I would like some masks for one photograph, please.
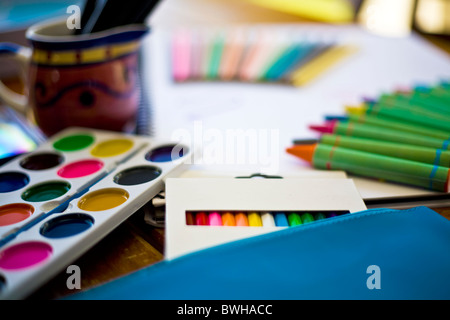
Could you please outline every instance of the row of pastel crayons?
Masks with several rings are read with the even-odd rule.
[[[291,212],[283,211],[269,211],[265,212],[253,211],[200,211],[196,212],[192,211],[188,211],[186,214],[186,225],[207,226],[239,226],[262,227],[290,227],[304,224],[319,220],[330,218],[349,213],[348,211],[310,211],[306,212],[300,211]]]
[[[274,29],[242,28],[232,29],[208,30],[200,29],[184,29],[175,31],[171,40],[172,73],[173,79],[178,82],[192,80],[258,82],[281,82],[301,86],[307,84],[330,68],[336,63],[357,50],[354,46],[346,44],[339,44],[334,40],[328,40],[308,39],[305,35],[298,32]]]
[[[444,192],[450,192],[450,82],[443,81],[430,86],[417,86],[411,89],[405,89],[383,94],[375,99],[366,99],[358,106],[347,106],[345,115],[327,116],[324,124],[309,127],[320,134],[320,138],[316,139],[295,140],[293,146],[286,151],[310,163],[316,168],[334,170],[344,170],[351,174],[389,181]]]

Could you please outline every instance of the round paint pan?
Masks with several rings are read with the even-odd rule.
[[[131,149],[133,145],[133,141],[128,139],[112,139],[110,140],[104,141],[100,143],[93,147],[91,151],[91,155],[98,157],[110,157],[114,156],[119,155],[126,152]]]
[[[29,156],[20,161],[20,166],[25,169],[32,170],[43,170],[55,167],[62,163],[64,159],[62,155],[54,153],[42,153]]]
[[[94,220],[91,216],[84,214],[78,213],[69,214],[60,216],[52,219],[43,224],[40,229],[40,234],[48,238],[63,238],[73,236],[83,232],[87,230],[94,225]]]
[[[91,192],[87,194],[80,199],[78,203],[78,207],[83,210],[90,211],[102,211],[111,209],[116,207],[122,204],[128,200],[129,196],[128,192],[126,190],[118,188],[106,188]]]
[[[126,185],[128,186],[132,185],[136,185],[144,183],[151,181],[155,179],[161,175],[162,171],[161,169],[153,166],[139,166],[128,169],[124,170],[115,175],[113,181],[120,185]]]
[[[0,268],[7,270],[18,270],[31,267],[43,262],[49,258],[52,254],[52,247],[48,244],[43,242],[35,241],[31,241],[27,242],[23,242],[12,246],[5,249],[0,252]]]
[[[0,206],[0,226],[5,226],[17,223],[27,219],[34,213],[34,207],[28,204],[22,203],[7,204],[9,205]]]
[[[184,156],[188,153],[189,149],[185,146],[177,144],[172,145],[167,145],[161,146],[150,151],[145,155],[145,160],[153,162],[167,162],[176,160]]]
[[[28,176],[28,175],[25,174],[20,172],[16,172],[12,171],[13,172],[6,172],[0,173],[0,193],[3,193],[10,192],[18,190],[22,188],[28,184],[30,180]]]
[[[6,278],[5,280],[4,276],[0,275],[0,294],[6,287]]]
[[[52,181],[50,182],[42,183],[31,187],[22,193],[22,199],[26,201],[33,202],[37,202],[46,201],[50,200],[55,199],[63,195],[69,191],[71,186],[68,182],[60,181]]]
[[[94,137],[88,134],[75,134],[77,135],[73,135],[67,136],[58,140],[53,143],[53,147],[57,150],[62,151],[66,151],[66,152],[82,150],[90,145],[94,142]]]
[[[103,168],[103,162],[98,160],[92,159],[88,159],[86,160],[82,160],[73,162],[66,165],[59,169],[57,173],[60,177],[65,178],[77,178],[86,176],[94,173],[98,171]]]

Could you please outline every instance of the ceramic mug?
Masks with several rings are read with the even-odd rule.
[[[67,127],[74,126],[128,132],[134,130],[139,104],[140,87],[138,71],[138,49],[143,36],[149,31],[146,25],[128,25],[90,34],[74,35],[72,30],[68,29],[65,20],[48,21],[31,26],[25,34],[31,45],[31,49],[10,43],[0,43],[0,54],[12,54],[25,70],[25,95],[20,95],[10,90],[0,81],[0,96],[6,104],[24,113],[32,111],[36,122],[45,134],[52,135]]]

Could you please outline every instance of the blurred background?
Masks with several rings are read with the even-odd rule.
[[[450,53],[450,0],[312,0],[162,0],[148,18],[148,23],[152,26],[164,26],[206,24],[272,23],[294,23],[311,22],[331,24],[357,24],[375,34],[388,37],[399,37],[406,36],[412,31],[420,33],[431,41]],[[86,0],[0,0],[0,42],[13,42],[26,45],[25,34],[26,28],[35,23],[52,17],[67,15],[66,11],[68,6],[76,4],[83,8]],[[4,57],[0,62],[0,77],[4,79],[15,76],[17,72],[15,64],[5,63]]]

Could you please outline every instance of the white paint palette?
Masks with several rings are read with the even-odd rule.
[[[0,168],[0,299],[16,299],[24,298],[87,250],[162,190],[166,178],[176,176],[186,168],[192,158],[192,151],[186,147],[175,143],[155,141],[148,137],[81,128],[70,128],[53,137],[34,152],[17,158]]]

